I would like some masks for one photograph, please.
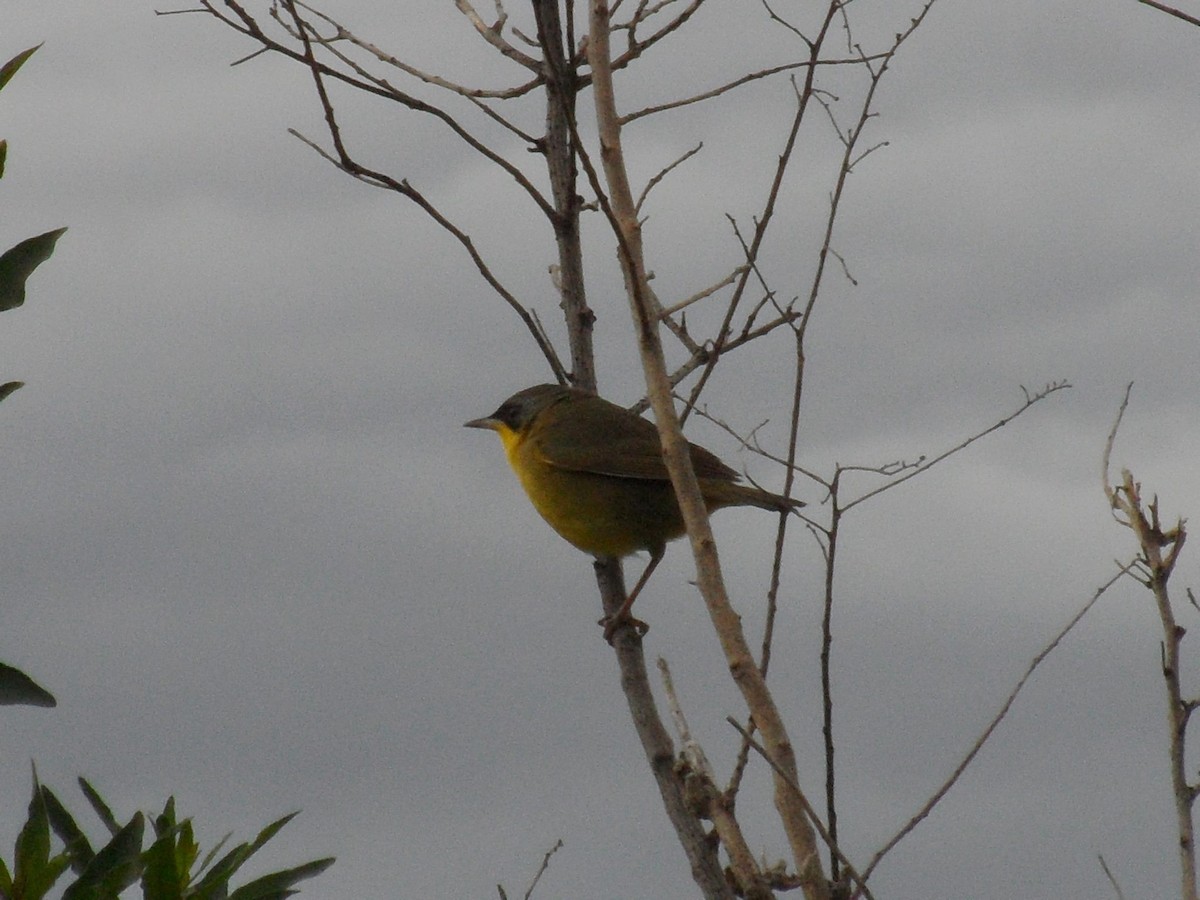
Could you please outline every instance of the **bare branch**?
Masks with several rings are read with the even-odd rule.
[[[769,19],[781,25],[806,44],[811,50],[813,46],[813,42],[808,39],[801,31],[798,27],[778,15],[769,3],[765,0],[761,0],[763,6],[767,12]]]
[[[210,13],[236,30],[258,41],[263,47],[309,67],[315,77],[332,78],[368,93],[399,103],[409,109],[432,116],[442,122],[470,148],[500,168],[520,186],[547,218],[554,218],[554,209],[521,170],[470,132],[444,109],[421,100],[396,88],[385,80],[372,75],[326,44],[322,45],[353,69],[354,74],[344,72],[317,59],[312,52],[312,30],[295,9],[294,0],[280,0],[281,4],[294,13],[294,23],[290,30],[303,46],[299,51],[268,36],[255,19],[235,0],[223,0],[237,17],[237,21],[219,13],[213,5],[213,0],[202,0],[202,4]]]
[[[613,84],[609,16],[606,0],[590,0],[588,59],[591,69],[597,129],[609,200],[602,204],[619,244],[619,255],[647,387],[661,441],[662,453],[691,543],[699,587],[732,677],[776,760],[795,782],[796,756],[776,704],[750,653],[739,617],[729,603],[708,515],[672,398],[657,321],[649,302],[642,242],[623,152]],[[776,777],[774,799],[793,856],[806,900],[828,900],[830,894],[814,835],[795,794]],[[687,9],[697,9],[700,0],[695,0]],[[678,21],[691,14],[686,9]]]
[[[551,857],[560,849],[564,846],[562,840],[558,839],[553,847],[550,848],[545,854],[538,870],[524,895],[524,900],[530,900],[537,884],[542,876],[548,868]]]
[[[414,202],[441,227],[453,236],[463,247],[486,282],[520,317],[560,383],[566,381],[566,371],[544,330],[527,308],[500,282],[479,252],[470,236],[447,218],[419,191],[406,180],[398,181],[385,174],[366,169],[349,158],[340,161],[310,139],[291,128],[288,132],[303,142],[328,161],[356,179],[373,186],[396,192]]]
[[[873,896],[866,885],[866,875],[860,876],[849,861],[837,846],[817,814],[789,774],[780,767],[761,744],[731,716],[725,719],[741,736],[744,742],[762,757],[779,777],[795,792],[798,802],[802,804],[810,821],[823,840],[840,861],[851,881],[857,885],[857,895],[872,900]]]
[[[1019,694],[1034,672],[1075,626],[1092,608],[1108,589],[1127,573],[1134,563],[1130,562],[1122,566],[1108,581],[1103,584],[1054,637],[1033,659],[997,713],[950,776],[926,803],[884,847],[876,853],[863,872],[863,879],[868,878],[880,861],[929,814],[961,776],[1007,714]]]
[[[1113,511],[1113,517],[1117,518],[1115,510],[1118,506],[1116,495],[1110,479],[1110,464],[1112,452],[1119,427],[1129,403],[1133,382],[1129,382],[1126,387],[1125,392],[1113,425],[1108,435],[1102,457],[1102,483],[1104,492]],[[1121,521],[1118,517],[1117,521]]]
[[[642,191],[635,204],[635,211],[639,212],[652,189],[671,171],[676,167],[699,152],[703,146],[703,141],[664,168],[651,178]]]
[[[779,65],[743,75],[733,80],[698,94],[648,107],[621,116],[622,125],[628,124],[643,117],[683,107],[716,98],[745,85],[783,73],[806,68],[849,65],[861,65],[868,60],[882,59],[885,54],[878,54],[874,56],[825,60],[810,59]]]
[[[934,466],[986,436],[1004,427],[1031,407],[1052,394],[1072,387],[1067,381],[1052,382],[1036,393],[1032,394],[1022,387],[1026,401],[1016,410],[985,429],[967,438],[953,447],[926,461],[924,457],[904,474],[892,481],[868,492],[845,504],[842,510],[847,511],[873,497],[927,471]]]
[[[681,742],[680,765],[692,801],[702,815],[710,819],[730,859],[730,864],[742,894],[750,900],[774,900],[774,895],[768,886],[730,806],[715,786],[712,768],[701,746],[691,733],[682,709],[666,660],[659,656],[657,663],[671,715]]]
[[[1200,18],[1196,18],[1177,9],[1153,0],[1137,0],[1140,2],[1151,7],[1159,10],[1196,26],[1200,26]]]
[[[382,63],[391,66],[420,81],[468,98],[485,98],[508,99],[524,95],[542,83],[540,75],[520,85],[504,89],[487,89],[467,87],[434,74],[425,72],[409,64],[369,42],[360,38],[353,32],[327,14],[297,0],[297,4],[334,28],[336,32],[332,38],[321,38],[319,42],[333,53],[332,41],[345,41],[361,49]],[[377,83],[386,83],[371,76],[343,54],[337,53],[338,58],[353,66],[360,77],[369,78]]]
[[[887,52],[883,54],[878,66],[873,66],[859,47],[855,47],[871,75],[869,86],[863,99],[857,124],[850,133],[844,137],[845,151],[830,205],[823,242],[817,258],[817,263],[802,321],[802,331],[806,329],[822,283],[826,264],[832,242],[833,229],[847,180],[854,164],[853,152],[869,118],[873,115],[871,111],[877,89],[892,60],[903,44],[922,23],[936,0],[927,0],[918,15],[912,19],[908,28],[895,36],[894,42]],[[842,15],[849,41],[849,24],[844,4],[837,4],[837,11]],[[813,93],[810,81],[801,97]],[[841,137],[841,132],[835,120],[834,127]],[[822,98],[818,98],[828,111],[828,106]]]
[[[713,343],[713,350],[704,362],[702,371],[689,396],[688,406],[693,406],[703,389],[731,333],[731,326],[771,222],[794,151],[801,126],[814,90],[815,65],[809,65],[806,70],[804,87],[798,94],[796,108],[761,211],[757,219],[754,234],[746,254],[746,261],[750,266],[737,283],[724,318]],[[814,62],[819,58],[828,29],[841,3],[837,0],[830,0],[817,37],[811,44],[810,61]]]
[[[836,258],[841,266],[845,277],[850,284],[857,287],[859,282],[853,277],[843,256],[831,247],[828,252]]]
[[[1106,442],[1103,466],[1104,492],[1117,521],[1132,530],[1139,546],[1138,569],[1142,582],[1152,593],[1159,616],[1163,637],[1160,645],[1161,667],[1167,695],[1168,725],[1167,731],[1171,778],[1176,810],[1182,896],[1188,900],[1196,900],[1198,893],[1192,808],[1197,797],[1197,787],[1188,781],[1186,765],[1187,724],[1196,706],[1183,698],[1181,684],[1181,646],[1186,630],[1178,624],[1168,588],[1169,580],[1186,540],[1185,520],[1180,518],[1172,528],[1164,529],[1161,521],[1157,495],[1147,504],[1141,495],[1141,486],[1128,469],[1122,469],[1122,482],[1115,486],[1110,482],[1109,473],[1112,446],[1129,398],[1131,384],[1126,391],[1115,422]]]
[[[1112,886],[1116,894],[1117,900],[1125,900],[1123,892],[1104,859],[1103,855],[1098,854],[1098,858],[1103,871],[1106,877]]]
[[[485,23],[468,0],[455,0],[456,6],[472,25],[480,36],[503,55],[533,72],[540,71],[540,62],[515,48],[500,35],[507,18],[498,5],[499,18],[491,27]]]
[[[661,310],[659,315],[664,318],[671,316],[685,309],[693,304],[710,296],[722,288],[734,283],[744,271],[744,266],[739,266],[725,276],[719,281],[693,294],[687,298]]]
[[[613,71],[623,68],[631,62],[639,57],[650,47],[682,26],[699,8],[705,0],[692,0],[675,18],[670,20],[647,38],[639,41],[634,38],[634,27],[629,27],[629,46],[625,53],[609,62],[610,67]],[[636,14],[633,22],[641,22],[640,18]],[[642,8],[646,7],[644,2]]]

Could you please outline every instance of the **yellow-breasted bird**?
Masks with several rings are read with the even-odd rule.
[[[666,543],[686,533],[662,453],[658,431],[653,423],[613,403],[579,389],[541,383],[512,395],[491,415],[465,423],[466,427],[489,429],[498,432],[509,461],[534,507],[558,534],[579,549],[599,557],[624,557],[641,550],[650,552],[650,562],[618,612],[606,625],[607,638],[619,623],[629,621],[632,604],[665,553]],[[750,506],[787,513],[804,503],[739,483],[739,475],[708,450],[689,442],[691,459],[708,512],[731,506]]]

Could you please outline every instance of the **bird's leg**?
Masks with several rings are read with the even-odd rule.
[[[623,625],[632,625],[637,631],[639,635],[643,635],[648,631],[649,625],[631,616],[631,608],[638,595],[665,554],[665,544],[651,551],[651,557],[644,571],[616,613],[600,621],[604,628],[604,637],[611,644],[616,630]]]

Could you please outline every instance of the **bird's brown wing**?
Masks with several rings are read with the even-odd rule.
[[[662,457],[658,431],[652,422],[599,398],[594,397],[575,401],[562,409],[570,415],[560,415],[557,409],[546,410],[547,419],[534,438],[540,459],[558,468],[626,478],[649,480],[669,480],[668,472]],[[726,481],[738,481],[737,473],[704,448],[689,443],[694,468],[699,478]]]

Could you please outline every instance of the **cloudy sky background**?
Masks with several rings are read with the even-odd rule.
[[[285,132],[291,126],[323,141],[320,113],[303,70],[269,57],[229,68],[254,46],[202,16],[155,17],[153,4],[62,1],[6,9],[3,56],[47,42],[0,96],[0,132],[11,144],[2,193],[5,244],[67,224],[55,257],[33,276],[28,306],[4,316],[2,377],[29,383],[3,405],[4,601],[0,653],[57,694],[57,710],[5,709],[0,734],[0,848],[11,848],[28,798],[28,761],[85,818],[72,778],[86,774],[124,817],[174,795],[206,844],[302,808],[263,861],[279,867],[334,854],[339,863],[302,892],[312,898],[494,897],[497,882],[519,897],[548,847],[563,840],[536,898],[686,897],[695,893],[627,717],[586,557],[562,543],[528,508],[493,437],[460,426],[549,372],[516,318],[482,283],[459,247],[405,201],[350,181]],[[1127,381],[1137,382],[1113,463],[1131,466],[1171,517],[1200,511],[1197,335],[1200,31],[1129,0],[976,4],[940,0],[885,79],[868,143],[889,141],[854,174],[835,241],[859,284],[831,275],[812,326],[801,460],[827,476],[835,463],[874,465],[941,451],[1015,409],[1025,387],[1065,378],[1073,384],[983,443],[849,516],[838,577],[835,684],[844,848],[860,864],[900,827],[955,765],[1037,652],[1133,548],[1106,510],[1098,480],[1102,447]],[[1177,887],[1155,617],[1147,594],[1128,583],[1112,591],[1043,666],[967,776],[876,872],[876,897],[1106,897],[1102,853],[1129,896],[1170,897]],[[781,79],[626,130],[634,177],[644,180],[702,139],[706,149],[652,194],[645,233],[658,293],[668,303],[712,282],[739,258],[724,213],[750,228],[790,115],[790,87]],[[559,336],[549,230],[507,181],[418,115],[343,96],[348,136],[364,162],[410,180],[470,231],[502,280]],[[723,717],[740,712],[678,545],[639,602],[650,654],[669,658],[694,728],[723,773],[735,747]],[[625,108],[661,101],[800,52],[755,2],[709,3],[683,34],[617,81]],[[774,680],[813,795],[821,784],[817,550],[797,529],[787,555]],[[502,86],[523,74],[496,60],[449,3],[341,2],[325,6],[379,46],[457,80]],[[763,267],[782,297],[807,291],[836,157],[828,124],[812,116]],[[729,363],[707,396],[712,412],[780,447],[789,400],[790,340],[782,336]],[[627,314],[604,228],[592,222],[589,279],[604,392],[629,403],[642,393]],[[751,630],[760,622],[774,522],[755,511],[725,511],[715,521],[729,583]],[[858,0],[859,39],[876,48],[919,8]],[[783,477],[698,421],[693,435],[771,486]],[[775,859],[784,847],[767,811],[752,846]],[[856,76],[845,70],[827,83],[850,104]],[[1177,596],[1196,574],[1190,547],[1177,574]],[[750,782],[743,810],[765,797],[762,773]]]

